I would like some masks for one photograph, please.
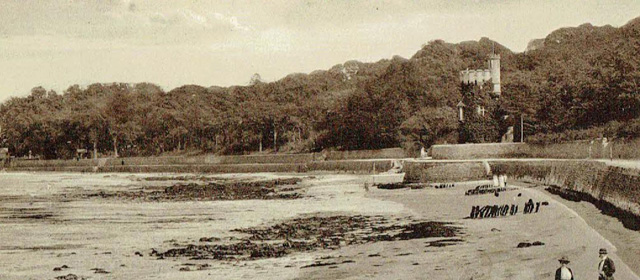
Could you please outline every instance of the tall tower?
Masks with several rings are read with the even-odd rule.
[[[500,97],[501,93],[500,71],[500,55],[495,54],[491,54],[490,56],[489,65],[490,63],[491,80],[493,85],[493,89],[492,93],[493,93],[495,97]]]
[[[488,56],[488,69],[464,70],[460,72],[462,99],[458,105],[459,115],[459,143],[466,143],[500,142],[500,136],[505,133],[504,129],[504,125],[503,111],[500,107],[499,99],[501,96],[501,82],[500,55],[491,52]],[[488,87],[492,84],[492,88]]]

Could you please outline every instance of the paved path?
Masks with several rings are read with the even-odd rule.
[[[612,160],[604,159],[566,159],[544,158],[497,158],[475,159],[428,159],[410,158],[408,159],[403,159],[403,160],[419,162],[440,162],[444,163],[467,162],[472,162],[495,161],[517,161],[521,162],[544,161],[564,161],[601,162],[611,166],[615,166],[627,168],[631,168],[640,169],[640,160],[628,160],[616,159]]]

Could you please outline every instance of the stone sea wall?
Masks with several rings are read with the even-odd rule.
[[[518,180],[550,186],[550,191],[568,199],[589,201],[599,207],[603,212],[620,218],[627,227],[640,229],[640,170],[611,166],[599,161],[569,160],[533,160],[529,161],[517,160],[499,160],[495,161],[488,161],[493,175],[503,174],[512,180]],[[454,161],[444,162],[414,161],[405,161],[404,166],[404,183],[411,183],[453,182],[488,179],[483,161],[476,161],[458,162]]]
[[[640,159],[640,140],[617,140],[603,144],[601,140],[595,140],[593,141],[576,141],[563,143],[545,144],[511,143],[493,143],[471,144],[437,145],[431,146],[431,155],[433,159],[449,159],[453,160],[462,159],[520,158],[545,158],[568,159],[607,159],[611,158],[620,159]]]
[[[248,169],[239,165],[250,165],[263,164],[268,166],[283,165],[289,166],[287,168],[277,167],[273,168],[267,167],[262,169],[267,170],[299,170],[297,166],[312,165],[311,170],[328,170],[341,169],[359,171],[369,169],[373,171],[375,167],[379,171],[390,166],[389,159],[398,159],[406,157],[402,148],[388,148],[390,149],[346,151],[326,151],[314,153],[290,154],[227,155],[167,156],[134,157],[69,160],[43,160],[13,159],[7,162],[4,167],[14,170],[31,170],[36,171],[41,170],[45,171],[58,170],[81,170],[94,168],[114,170],[127,169],[122,166],[127,166],[134,170],[153,169],[167,169],[162,166],[180,166],[180,169],[205,170],[226,170],[228,167],[210,168],[198,167],[196,166],[233,165],[239,168]],[[357,163],[356,160],[368,160],[370,163]],[[340,163],[337,161],[345,161]]]
[[[177,159],[161,158],[138,159],[132,158],[89,160],[83,160],[77,161],[73,160],[39,161],[15,161],[4,167],[7,171],[52,172],[122,172],[145,173],[162,173],[166,172],[177,173],[246,173],[279,172],[284,173],[322,171],[373,174],[390,170],[393,166],[394,160],[387,159],[373,160],[302,161],[296,160],[286,161],[291,157],[283,157],[283,159],[275,159],[270,163],[265,163],[262,158],[253,158],[258,163],[240,163],[234,158],[228,161],[221,161],[224,163],[217,163],[205,162],[203,157],[181,160]],[[240,162],[244,162],[248,159],[244,159]]]
[[[430,147],[430,152],[433,159],[450,159],[454,160],[459,159],[473,159],[496,158],[508,158],[527,157],[530,149],[529,145],[524,143],[484,143],[480,144],[456,144],[434,145]]]
[[[447,182],[452,182],[476,180],[489,179],[485,165],[481,162],[440,162],[414,161],[408,160],[404,162],[403,172],[405,172],[404,183],[424,183]]]
[[[494,174],[504,174],[513,179],[542,184],[554,187],[553,191],[582,200],[587,200],[604,207],[614,207],[618,209],[602,209],[610,211],[619,210],[623,216],[625,211],[636,216],[627,218],[639,219],[640,215],[640,170],[610,166],[602,162],[586,161],[501,161],[499,162],[490,162]]]

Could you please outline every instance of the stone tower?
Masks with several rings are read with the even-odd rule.
[[[489,57],[489,68],[491,75],[491,81],[493,85],[493,90],[492,92],[495,97],[500,97],[501,93],[500,68],[500,55],[495,54],[491,54]]]
[[[501,86],[500,55],[496,54],[491,54],[489,57],[489,69],[483,69],[471,70],[467,69],[460,72],[460,80],[463,85],[474,86],[478,86],[482,89],[483,84],[490,81],[494,87],[491,92],[494,98],[499,98],[501,94]]]
[[[504,127],[505,123],[504,112],[500,106],[499,100],[502,94],[501,85],[501,76],[500,55],[493,53],[488,55],[488,69],[468,69],[460,72],[461,92],[461,101],[457,104],[459,121],[459,143],[480,143],[508,141],[500,138],[501,135],[508,131],[508,127]]]

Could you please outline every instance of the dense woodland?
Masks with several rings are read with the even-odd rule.
[[[553,142],[600,137],[631,138],[640,136],[640,98],[638,94],[640,79],[640,17],[619,28],[609,26],[595,27],[588,24],[554,31],[543,40],[535,40],[524,53],[515,53],[488,39],[451,44],[438,40],[430,42],[409,59],[398,57],[373,63],[352,61],[308,74],[292,74],[274,82],[265,83],[255,74],[248,86],[208,87],[186,85],[167,92],[153,84],[104,83],[81,87],[74,84],[60,94],[37,86],[27,97],[13,97],[0,105],[0,146],[7,147],[13,155],[23,156],[29,153],[45,158],[72,158],[76,149],[94,150],[104,155],[157,155],[180,151],[238,154],[262,151],[301,152],[328,149],[371,149],[401,146],[412,152],[435,143],[459,141],[456,105],[461,99],[460,70],[485,68],[488,54],[493,50],[501,55],[503,94],[497,105],[508,117],[500,127],[518,124],[522,115],[528,141]],[[497,129],[491,133],[498,139],[502,131]],[[519,125],[514,133],[519,136]]]

